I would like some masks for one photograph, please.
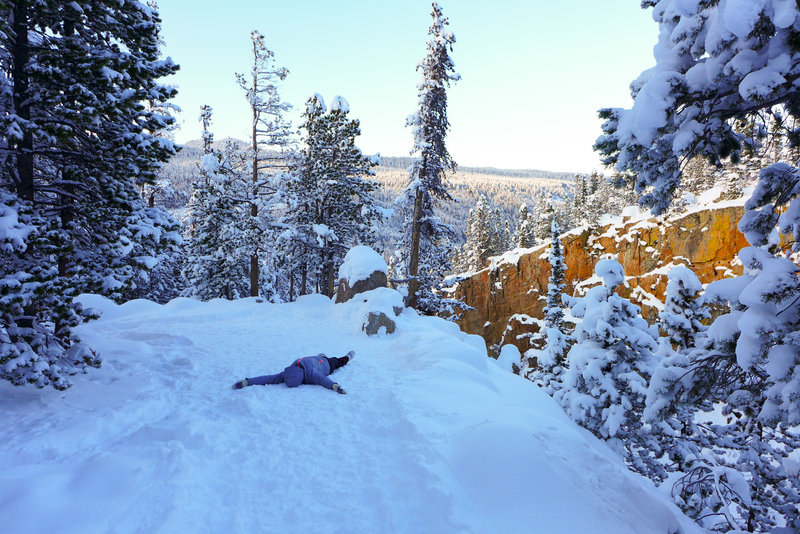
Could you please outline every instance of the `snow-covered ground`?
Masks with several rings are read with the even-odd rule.
[[[4,533],[181,533],[210,532],[563,533],[664,534],[700,531],[645,479],[630,473],[606,446],[568,420],[558,405],[534,385],[500,368],[486,357],[482,339],[461,333],[452,323],[404,311],[395,334],[367,337],[360,329],[369,304],[362,298],[336,306],[322,296],[307,296],[292,304],[272,305],[252,299],[203,303],[182,298],[163,306],[139,300],[119,306],[93,295],[81,299],[104,312],[103,318],[80,328],[81,335],[104,355],[103,368],[74,378],[74,387],[66,392],[0,385],[0,530]],[[337,357],[355,349],[357,358],[332,376],[349,391],[342,396],[318,386],[255,386],[232,391],[231,384],[240,378],[279,371],[296,357],[323,352]]]

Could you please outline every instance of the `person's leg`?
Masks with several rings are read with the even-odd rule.
[[[271,385],[278,384],[283,382],[283,373],[279,373],[274,375],[264,375],[256,377],[251,378],[247,378],[248,385]]]
[[[329,364],[330,369],[330,373],[332,373],[337,369],[347,364],[349,360],[349,356],[339,357],[329,357],[325,356]]]

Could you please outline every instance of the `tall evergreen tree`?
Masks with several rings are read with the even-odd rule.
[[[415,157],[410,168],[410,182],[403,195],[406,203],[413,203],[413,209],[407,222],[408,275],[410,279],[407,304],[427,313],[437,311],[439,298],[432,289],[449,269],[449,259],[446,244],[453,234],[452,229],[442,223],[434,213],[434,199],[453,200],[444,183],[445,172],[455,170],[456,166],[445,145],[445,137],[449,127],[446,89],[451,82],[459,80],[460,76],[454,72],[454,64],[449,54],[455,41],[454,33],[445,29],[449,20],[442,15],[441,7],[434,1],[432,13],[433,22],[428,32],[431,37],[427,45],[427,54],[417,68],[422,71],[422,79],[418,86],[418,111],[408,119],[408,125],[413,128]]]
[[[535,210],[536,216],[534,223],[534,234],[536,239],[543,241],[549,238],[551,232],[550,228],[553,220],[556,219],[556,209],[552,194],[553,193],[545,192],[537,198],[537,205]]]
[[[464,245],[465,265],[467,270],[476,271],[484,268],[489,257],[501,254],[507,249],[507,242],[506,229],[501,221],[501,217],[497,207],[493,206],[486,195],[480,194],[475,206],[471,211],[467,220],[466,241]]]
[[[536,244],[534,217],[529,213],[527,204],[520,204],[519,217],[517,223],[516,232],[514,236],[514,245],[519,248],[530,248]]]
[[[27,382],[63,388],[69,384],[64,375],[98,363],[99,359],[78,341],[72,330],[83,314],[72,298],[82,292],[98,292],[119,300],[131,295],[144,272],[152,267],[162,247],[179,243],[175,220],[159,210],[148,210],[140,195],[142,185],[153,182],[160,164],[176,151],[174,144],[157,134],[175,121],[158,108],[176,93],[174,89],[160,84],[157,79],[177,71],[176,65],[159,57],[159,17],[155,10],[136,1],[117,3],[37,2],[10,0],[0,3],[0,184],[5,213],[27,231],[3,238],[2,319],[3,331],[0,335],[0,376],[19,384]]]
[[[231,162],[237,155],[237,151],[230,143],[222,153],[212,148],[213,136],[210,130],[212,111],[211,106],[202,106],[200,120],[203,127],[204,153],[199,169],[200,178],[193,183],[187,225],[187,259],[185,273],[188,295],[204,300],[215,298],[235,299],[246,296],[248,292],[247,256],[243,246],[244,238],[240,220],[248,215],[246,205],[235,200],[233,189],[234,176],[238,173]]]
[[[288,69],[276,65],[273,52],[266,47],[263,35],[254,30],[251,34],[252,48],[252,65],[249,75],[236,74],[237,81],[245,93],[252,115],[250,143],[250,183],[241,187],[241,201],[249,205],[249,214],[245,220],[246,233],[243,245],[250,255],[250,296],[258,296],[261,277],[261,263],[269,264],[269,257],[263,257],[270,252],[265,245],[270,225],[268,202],[278,190],[279,173],[286,169],[287,156],[283,153],[290,143],[291,133],[290,125],[284,116],[291,106],[281,100],[277,84],[288,76]]]
[[[548,290],[544,312],[544,323],[540,338],[544,340],[544,347],[537,355],[540,369],[533,373],[532,378],[552,396],[560,387],[567,364],[566,356],[569,348],[569,339],[565,330],[564,317],[563,291],[565,287],[565,277],[566,269],[558,224],[554,219],[551,228],[551,248],[549,254],[549,260],[551,271],[548,282]]]
[[[317,94],[307,101],[304,126],[306,133],[306,148],[287,186],[292,205],[286,221],[291,231],[288,235],[294,255],[294,266],[306,270],[311,265],[317,269],[320,292],[328,296],[333,296],[338,268],[349,249],[358,244],[370,245],[374,242],[373,225],[379,214],[372,192],[375,188],[375,183],[365,178],[373,174],[372,167],[377,164],[377,160],[364,156],[354,142],[360,131],[359,120],[349,118],[349,104],[340,96],[335,97],[327,114],[323,98]]]
[[[587,208],[589,207],[590,199],[590,193],[588,181],[585,175],[580,174],[575,176],[575,191],[573,201],[573,215],[576,225],[588,224],[588,217]]]

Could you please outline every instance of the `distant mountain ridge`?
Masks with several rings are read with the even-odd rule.
[[[478,167],[458,166],[457,170],[461,172],[468,173],[496,175],[507,177],[522,178],[532,178],[547,179],[563,181],[573,181],[576,174],[581,174],[574,172],[559,172],[534,169],[510,169],[491,167]],[[405,169],[409,167],[413,161],[413,157],[391,156],[382,156],[380,166],[395,169]]]

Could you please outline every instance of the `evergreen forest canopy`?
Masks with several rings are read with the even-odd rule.
[[[0,0],[0,359],[0,376],[14,384],[67,389],[70,375],[101,365],[101,357],[75,335],[74,327],[93,317],[74,300],[80,293],[96,293],[121,302],[140,297],[162,302],[181,295],[202,299],[256,296],[280,303],[308,293],[332,295],[343,256],[355,245],[372,245],[389,260],[392,280],[406,293],[406,303],[422,313],[455,316],[465,304],[449,298],[443,286],[447,274],[484,269],[492,255],[549,242],[551,274],[542,329],[519,371],[553,396],[572,419],[608,443],[632,469],[669,488],[681,509],[711,531],[767,532],[784,527],[800,529],[800,485],[796,452],[800,443],[800,191],[799,151],[800,7],[790,0],[643,0],[659,26],[655,65],[631,83],[632,107],[600,110],[604,123],[595,147],[614,174],[610,182],[596,173],[567,183],[561,173],[458,169],[447,148],[447,90],[460,80],[451,54],[457,41],[440,6],[433,2],[425,53],[420,63],[417,110],[409,119],[413,157],[379,159],[363,155],[356,142],[361,130],[345,97],[314,94],[304,103],[299,140],[285,116],[291,105],[280,98],[279,83],[289,75],[257,30],[250,35],[251,70],[234,76],[251,111],[250,139],[214,141],[212,107],[198,109],[201,141],[182,150],[171,141],[173,89],[161,81],[180,67],[160,57],[160,18],[154,5],[137,2]],[[646,323],[638,307],[617,293],[626,276],[614,258],[600,260],[594,272],[602,283],[581,296],[564,295],[564,261],[559,234],[581,224],[596,229],[604,212],[616,213],[633,201],[659,214],[680,210],[692,194],[718,185],[734,198],[750,183],[754,185],[739,226],[751,245],[740,252],[744,275],[702,286],[689,268],[670,271],[665,307],[656,325]]]

